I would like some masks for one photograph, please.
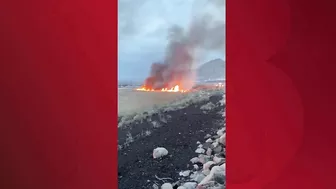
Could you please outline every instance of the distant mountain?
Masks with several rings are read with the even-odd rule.
[[[197,80],[205,81],[208,80],[225,80],[225,62],[221,59],[215,59],[205,63],[199,67],[197,69]]]

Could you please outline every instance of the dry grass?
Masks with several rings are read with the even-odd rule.
[[[219,89],[215,89],[211,90],[202,90],[188,93],[185,95],[178,98],[170,103],[163,104],[155,106],[151,109],[147,111],[139,111],[128,114],[121,115],[121,120],[119,121],[118,126],[119,127],[133,123],[140,123],[146,120],[146,121],[151,122],[151,116],[154,114],[158,114],[161,122],[165,123],[171,118],[163,113],[164,112],[175,111],[184,108],[193,104],[202,103],[207,102],[211,96],[218,94],[224,94],[224,91]],[[224,105],[226,100],[222,99],[218,104],[214,104],[210,102],[202,106],[201,109],[207,111],[217,106]],[[154,126],[157,126],[157,123],[153,123]]]

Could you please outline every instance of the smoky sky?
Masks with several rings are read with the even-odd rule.
[[[219,23],[224,24],[225,16],[224,1],[220,0],[141,0],[137,1],[131,0],[118,0],[118,36],[119,40],[118,47],[118,62],[119,80],[143,80],[150,74],[150,70],[153,63],[165,61],[169,47],[170,40],[173,36],[169,35],[178,35],[178,30],[185,32],[189,32],[189,43],[195,43],[202,44],[201,46],[208,49],[213,49],[213,51],[204,52],[200,58],[199,64],[215,58],[225,58],[224,48],[225,38],[223,35],[216,36],[216,40],[211,41],[212,38],[201,39],[205,37],[198,35],[203,32],[201,27],[197,27],[196,30],[191,29],[192,25],[209,24],[208,20],[213,19],[210,23],[214,26],[208,26],[204,28],[215,27],[221,27]],[[215,28],[207,32],[213,36],[218,35]],[[195,19],[195,17],[203,17],[199,19]],[[194,23],[192,22],[204,22],[202,23]],[[208,17],[204,16],[208,14]]]

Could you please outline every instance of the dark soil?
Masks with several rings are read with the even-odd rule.
[[[119,144],[124,144],[129,133],[133,136],[134,141],[128,145],[121,148],[118,152],[118,177],[119,189],[148,189],[152,187],[154,181],[159,184],[163,184],[163,182],[156,179],[155,174],[159,177],[169,177],[173,179],[171,182],[178,181],[178,172],[188,169],[187,165],[190,159],[196,156],[195,151],[197,147],[196,141],[204,141],[204,135],[213,133],[223,126],[223,117],[219,113],[224,107],[219,105],[205,113],[200,107],[210,101],[201,103],[192,105],[179,110],[159,113],[151,116],[151,121],[146,120],[125,126],[118,129],[118,140]],[[152,154],[154,147],[163,147],[168,150],[169,154],[161,159],[153,159]],[[161,127],[157,128],[153,127],[152,121],[159,121],[162,115],[169,118],[166,123],[160,121]],[[211,96],[209,100],[215,104],[224,97],[221,95]],[[146,130],[150,130],[152,135],[144,137],[140,134]]]

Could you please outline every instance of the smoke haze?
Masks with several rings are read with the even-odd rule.
[[[144,83],[145,87],[154,89],[169,88],[179,85],[184,89],[189,89],[192,85],[196,77],[193,69],[196,63],[198,57],[207,52],[217,50],[224,50],[225,37],[224,10],[225,8],[223,0],[209,0],[203,5],[203,12],[199,11],[193,11],[192,15],[190,15],[192,18],[189,27],[183,28],[177,25],[171,26],[168,33],[168,42],[166,52],[162,62],[156,62],[152,64],[149,76]],[[210,12],[205,11],[211,7],[211,9],[215,8],[216,11]],[[200,5],[194,4],[195,7]]]

